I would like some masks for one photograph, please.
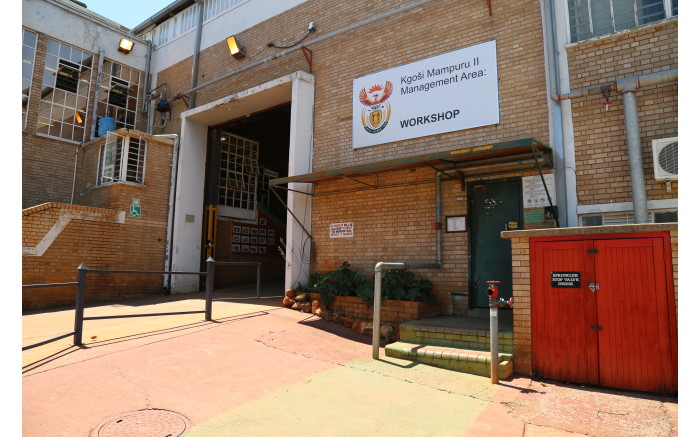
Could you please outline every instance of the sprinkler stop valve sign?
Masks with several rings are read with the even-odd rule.
[[[496,41],[483,43],[362,77],[353,81],[353,148],[357,148],[500,123],[499,122],[498,82],[496,51]]]

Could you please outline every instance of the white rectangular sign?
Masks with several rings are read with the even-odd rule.
[[[539,175],[535,176],[522,177],[523,197],[523,208],[542,208],[549,205],[549,201],[547,197],[547,193],[544,188],[541,177]],[[555,188],[554,173],[549,173],[543,175],[553,205],[557,205]]]
[[[353,148],[358,148],[499,123],[498,78],[495,40],[487,42],[355,79],[353,83]]]
[[[352,238],[354,233],[354,222],[346,222],[344,223],[334,223],[330,224],[330,230],[329,232],[330,238]]]

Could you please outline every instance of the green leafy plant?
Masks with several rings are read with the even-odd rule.
[[[420,302],[435,304],[437,299],[430,292],[433,286],[431,281],[417,277],[410,270],[402,269],[393,269],[384,272],[382,279],[382,300],[396,300]],[[373,282],[365,280],[361,287],[358,287],[358,294],[369,307],[373,305],[374,293]]]
[[[297,294],[306,293],[318,293],[325,304],[331,307],[335,296],[359,296],[369,308],[373,305],[374,293],[374,284],[373,275],[369,279],[359,272],[355,272],[350,268],[350,264],[346,260],[335,270],[323,273],[315,272],[311,274],[307,285],[298,284],[295,288]],[[435,304],[436,300],[430,292],[433,286],[431,281],[417,277],[412,271],[402,269],[384,271],[382,282],[382,300],[397,300],[421,302]]]
[[[355,294],[355,284],[357,273],[352,270],[348,262],[343,262],[336,270],[322,274],[314,290],[319,293],[323,302],[328,306],[331,305],[335,296],[351,296]]]

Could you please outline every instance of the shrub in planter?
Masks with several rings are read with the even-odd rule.
[[[319,280],[315,287],[315,291],[319,293],[323,302],[328,306],[332,305],[333,300],[335,296],[352,296],[357,294],[355,292],[358,279],[362,279],[360,274],[352,270],[348,262],[343,262],[336,270],[322,274]]]
[[[416,277],[414,273],[406,269],[394,269],[384,272],[382,279],[382,300],[392,300],[422,302],[432,304],[438,303],[435,298],[430,292],[433,286],[432,282],[426,279]],[[357,289],[358,294],[369,308],[373,305],[374,294],[373,283],[366,280]]]

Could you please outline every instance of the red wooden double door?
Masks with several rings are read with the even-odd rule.
[[[677,327],[669,244],[668,237],[663,235],[656,237],[603,239],[571,241],[552,241],[532,240],[531,245],[531,300],[533,373],[553,380],[659,393],[677,393]]]

